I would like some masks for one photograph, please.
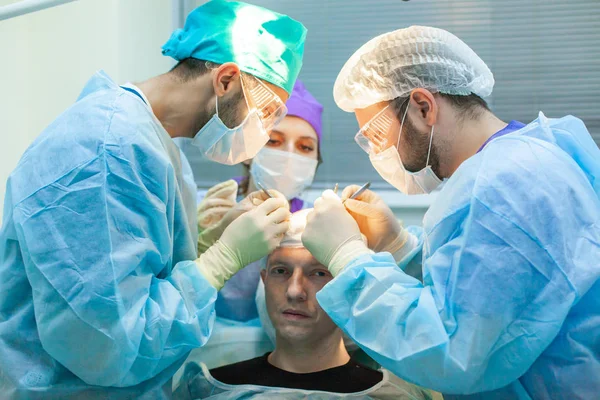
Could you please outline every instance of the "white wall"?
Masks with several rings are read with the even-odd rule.
[[[161,55],[161,47],[168,39],[172,30],[171,0],[80,0],[75,2],[0,22],[0,144],[0,204],[4,203],[6,180],[27,147],[47,125],[74,102],[85,83],[96,70],[104,69],[116,82],[139,81],[164,72],[173,65],[170,59]],[[17,1],[0,0],[0,7]],[[0,220],[3,214],[0,206]]]

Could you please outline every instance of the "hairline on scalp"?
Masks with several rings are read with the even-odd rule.
[[[183,83],[188,82],[192,80],[208,74],[211,70],[216,69],[223,64],[213,62],[189,57],[178,62],[168,73],[178,79]]]
[[[212,70],[219,68],[222,64],[190,57],[178,62],[168,73],[177,78],[184,83],[207,74]],[[253,76],[253,75],[240,70],[242,74]],[[260,78],[254,77],[258,79]]]
[[[451,95],[443,93],[437,93],[443,98],[447,100],[454,109],[460,112],[459,116],[459,120],[475,120],[481,117],[486,112],[491,112],[486,101],[478,95],[472,93],[468,95]]]
[[[484,99],[477,95],[472,93],[468,95],[454,95],[437,92],[436,94],[448,101],[453,109],[458,112],[458,118],[460,121],[473,120],[477,119],[486,112],[490,112],[489,107]],[[399,97],[394,99],[390,102],[390,106],[395,113],[399,121],[401,121],[408,106],[409,102],[407,101],[410,97],[410,95],[405,97]]]
[[[189,57],[178,62],[168,73],[169,74],[184,83],[205,75],[211,71],[213,63],[207,61]]]

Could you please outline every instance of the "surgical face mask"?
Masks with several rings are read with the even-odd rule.
[[[216,113],[200,130],[192,140],[192,144],[199,149],[207,159],[223,164],[230,165],[238,164],[255,156],[259,151],[269,140],[269,135],[264,129],[256,110],[249,110],[248,114],[242,123],[234,128],[227,127],[220,118],[218,114],[218,99],[217,97]]]
[[[269,189],[274,189],[279,191],[289,200],[294,198],[301,194],[304,190],[312,184],[318,163],[317,160],[289,152],[271,149],[264,147],[253,159],[250,169],[250,173],[254,181],[259,183]]]
[[[218,97],[216,101],[216,113],[200,130],[192,140],[192,144],[199,149],[207,159],[226,165],[234,165],[254,157],[269,140],[268,131],[285,117],[287,110],[280,98],[257,79],[241,74],[241,85],[248,110],[246,118],[236,128],[230,128],[225,125],[219,116],[218,105]],[[256,106],[250,107],[246,93],[246,86]]]
[[[361,129],[357,135],[356,140],[359,145],[368,152],[371,163],[383,179],[402,192],[409,195],[416,194],[426,194],[430,193],[438,187],[442,182],[434,173],[429,162],[431,153],[434,129],[433,125],[430,134],[430,139],[428,153],[426,163],[426,167],[416,172],[411,172],[406,170],[400,156],[398,151],[404,123],[408,110],[408,105],[402,119],[397,145],[389,147],[383,151],[378,153],[376,151],[377,146],[385,145],[384,139],[387,135],[387,131],[392,124],[391,119],[385,112],[387,108],[374,117],[367,125]]]

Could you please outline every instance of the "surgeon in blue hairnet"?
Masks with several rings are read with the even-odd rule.
[[[339,107],[356,115],[360,129],[356,141],[367,153],[375,169],[388,182],[404,194],[421,194],[441,190],[423,219],[423,228],[402,228],[384,202],[372,191],[344,203],[330,190],[317,200],[302,239],[306,247],[336,277],[316,295],[320,304],[337,325],[381,365],[406,380],[444,393],[444,399],[595,399],[600,391],[600,152],[582,121],[572,116],[552,120],[542,114],[528,125],[517,121],[504,122],[497,118],[482,99],[492,92],[494,78],[485,63],[460,39],[441,29],[415,26],[378,36],[359,49],[342,68],[334,87],[334,97]],[[407,264],[422,262],[422,282],[404,271]],[[355,186],[344,189],[342,200],[356,190]],[[360,238],[361,231],[368,239],[367,247]]]
[[[204,345],[213,329],[215,299],[224,282],[244,266],[266,255],[277,246],[289,224],[289,206],[283,195],[272,191],[271,198],[254,192],[239,204],[239,215],[223,233],[219,240],[198,258],[195,190],[189,165],[172,139],[179,137],[189,141],[210,160],[231,165],[253,157],[269,141],[269,131],[286,114],[285,104],[301,67],[306,30],[303,25],[283,15],[244,3],[215,0],[205,4],[189,14],[184,28],[173,33],[162,52],[180,62],[169,72],[142,83],[119,86],[101,71],[92,77],[74,105],[57,118],[29,147],[8,180],[0,242],[0,398],[5,399],[133,399],[170,398],[172,376],[192,349]]]

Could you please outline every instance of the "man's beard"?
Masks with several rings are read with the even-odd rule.
[[[439,154],[436,147],[431,139],[431,135],[420,133],[407,116],[404,121],[404,125],[400,144],[400,148],[404,147],[408,156],[401,156],[402,163],[407,171],[413,172],[417,172],[430,165],[435,174],[439,177]],[[431,143],[431,151],[429,155],[429,164],[427,161],[430,143]]]
[[[234,128],[240,125],[246,116],[247,114],[247,108],[242,88],[236,93],[231,95],[229,99],[218,98],[219,119],[229,128]],[[213,117],[216,113],[216,103],[209,112],[203,112],[199,113],[194,125],[195,132],[200,131]]]

